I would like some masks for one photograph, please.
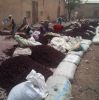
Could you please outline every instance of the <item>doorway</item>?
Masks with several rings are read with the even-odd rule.
[[[38,2],[36,1],[32,1],[32,20],[33,24],[37,23],[38,21]]]

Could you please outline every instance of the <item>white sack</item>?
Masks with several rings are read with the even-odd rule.
[[[6,100],[41,100],[45,98],[48,94],[47,90],[47,86],[45,82],[45,80],[43,76],[44,75],[39,74],[41,73],[36,73],[33,69],[27,77],[27,79],[28,81],[21,83],[17,85],[13,88],[12,89],[8,96],[8,99]]]
[[[78,55],[78,56],[82,57],[84,53],[83,51],[69,51],[68,54]]]
[[[71,84],[67,78],[63,76],[56,76],[52,75],[54,76],[49,77],[46,83],[47,83],[48,87],[49,94],[45,100],[70,100],[71,94]]]
[[[77,65],[80,63],[80,57],[76,55],[70,54],[69,54],[62,60],[64,61],[73,63]]]
[[[19,48],[16,48],[13,54],[13,57],[21,55],[31,55],[32,52],[31,52],[30,48],[23,48],[17,47]]]
[[[74,76],[77,66],[74,64],[69,62],[63,61],[58,65],[58,66],[55,72],[54,71],[54,75],[57,75],[64,76],[71,80],[75,77]]]

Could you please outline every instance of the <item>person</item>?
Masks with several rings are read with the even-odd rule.
[[[26,15],[23,20],[23,24],[21,25],[27,25],[28,23]]]
[[[16,30],[18,31],[22,30],[24,26],[25,27],[27,25],[28,25],[27,17],[26,16],[23,18],[23,22],[22,25]]]
[[[57,22],[60,24],[62,24],[63,20],[61,16],[57,18]]]
[[[15,33],[16,25],[14,19],[13,20],[12,15],[9,15],[8,17],[9,25],[11,28],[11,33],[14,34]]]
[[[39,29],[40,33],[44,35],[47,31],[46,30],[44,26],[44,22],[42,20],[40,24],[41,24],[41,25]]]
[[[28,36],[32,34],[33,32],[30,25],[28,24],[23,27],[23,31],[27,36],[28,34]]]
[[[64,28],[63,25],[59,24],[60,23],[55,23],[53,27],[55,33],[58,33],[62,32],[63,28]]]

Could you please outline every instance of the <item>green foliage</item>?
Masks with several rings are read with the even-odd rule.
[[[67,7],[70,7],[68,8],[72,10],[81,3],[81,0],[68,0],[67,5]]]
[[[74,8],[80,5],[78,4],[81,4],[81,0],[65,0],[66,6],[68,13],[68,19],[70,20],[72,10],[76,9]]]

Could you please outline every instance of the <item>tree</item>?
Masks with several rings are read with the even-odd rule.
[[[76,9],[74,8],[76,7],[82,3],[82,1],[80,0],[65,0],[65,7],[67,8],[68,18],[68,19],[70,22],[72,10]]]

